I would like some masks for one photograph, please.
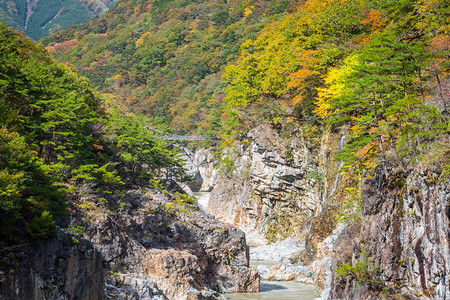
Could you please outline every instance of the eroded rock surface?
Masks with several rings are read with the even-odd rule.
[[[256,261],[271,261],[289,263],[296,263],[299,261],[299,257],[304,253],[305,249],[304,245],[299,241],[292,238],[288,238],[288,239],[267,245],[264,245],[253,248],[250,251],[250,259]]]
[[[303,236],[307,231],[308,222],[314,214],[321,200],[318,183],[313,175],[318,172],[317,164],[312,157],[303,139],[295,136],[288,139],[282,139],[277,132],[269,125],[262,125],[248,132],[249,146],[241,145],[236,154],[229,154],[237,169],[233,172],[228,172],[219,179],[211,195],[208,210],[219,219],[237,226],[245,231],[250,243],[257,244],[267,243],[266,238],[272,241],[284,239],[289,236]]]
[[[80,225],[86,228],[82,235],[92,241],[95,247],[102,255],[106,269],[114,271],[117,275],[110,274],[107,278],[108,296],[133,295],[140,298],[163,299],[219,299],[223,297],[218,293],[233,292],[255,292],[259,290],[259,277],[256,271],[248,267],[249,259],[248,249],[243,232],[231,226],[218,221],[202,212],[197,207],[177,205],[173,206],[171,196],[161,193],[133,191],[123,196],[117,196],[110,200],[109,207],[115,207],[120,204],[119,209],[110,213],[96,211],[91,208],[78,212],[83,214],[86,221]],[[153,288],[146,290],[143,283]],[[118,274],[136,274],[130,277]],[[102,210],[101,206],[95,209]]]
[[[95,250],[91,243],[83,239],[75,243],[68,234],[60,232],[56,238],[13,246],[0,245],[1,262],[0,275],[0,299],[10,300],[17,299],[84,299],[101,300],[105,299],[104,292],[104,276],[101,257],[99,252]]]
[[[422,166],[407,174],[394,172],[380,185],[381,180],[374,178],[365,182],[362,195],[363,218],[359,228],[345,230],[328,245],[322,259],[332,259],[331,270],[334,276],[338,267],[345,263],[351,266],[359,262],[369,263],[369,277],[360,275],[363,280],[358,283],[354,276],[332,277],[331,288],[328,299],[379,299],[381,294],[394,295],[403,299],[450,299],[450,250],[449,246],[450,236],[450,217],[448,211],[450,203],[450,193],[448,179],[440,177],[431,167]]]

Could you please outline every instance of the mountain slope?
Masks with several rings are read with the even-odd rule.
[[[6,0],[0,2],[0,18],[4,18],[7,24],[14,29],[24,32],[28,36],[36,40],[72,25],[82,23],[91,18],[98,15],[103,15],[108,9],[114,5],[117,0],[65,0],[61,1],[43,0]]]
[[[295,1],[284,0],[270,1],[213,1],[209,0],[197,1],[146,1],[129,0],[120,2],[102,18],[92,20],[81,26],[75,26],[43,40],[54,57],[62,61],[69,61],[100,90],[115,94],[119,100],[129,105],[137,111],[153,117],[155,123],[167,124],[176,132],[190,132],[199,127],[208,132],[221,116],[209,114],[220,104],[223,97],[224,83],[222,76],[225,65],[237,56],[240,44],[247,40],[256,38],[259,31],[268,23],[289,10]]]

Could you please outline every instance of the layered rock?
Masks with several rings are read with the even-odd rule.
[[[1,245],[0,250],[1,261],[0,276],[0,299],[87,299],[100,300],[105,299],[104,292],[104,275],[100,253],[94,249],[91,243],[83,239],[75,241],[68,235],[61,231],[56,238],[11,246]]]
[[[245,231],[250,241],[259,244],[264,243],[266,238],[272,241],[281,240],[289,236],[301,236],[306,234],[309,221],[314,214],[321,201],[318,179],[314,174],[321,172],[302,138],[294,136],[288,139],[282,139],[277,131],[270,125],[262,125],[248,132],[249,145],[242,144],[235,154],[231,154],[229,159],[233,160],[236,170],[224,173],[212,192],[208,210],[219,219],[237,226]]]
[[[202,191],[211,191],[214,187],[216,183],[218,172],[216,166],[216,160],[213,154],[211,149],[207,149],[203,148],[197,150],[193,152],[188,149],[183,148],[184,153],[183,158],[186,164],[184,166],[186,170],[185,174],[185,178],[188,180],[187,184],[191,190],[195,192]]]
[[[85,227],[83,236],[92,241],[95,247],[102,255],[106,269],[111,271],[107,279],[108,294],[112,299],[116,296],[134,295],[139,299],[143,298],[158,299],[223,299],[219,293],[234,292],[257,292],[259,288],[259,277],[256,271],[248,267],[249,259],[248,249],[243,232],[229,225],[224,224],[198,210],[198,207],[186,206],[182,204],[172,196],[162,193],[132,191],[121,197],[117,196],[109,199],[109,207],[119,209],[108,214],[100,205],[94,209],[92,203],[86,203],[78,212],[84,215],[77,220],[88,220],[77,225]],[[152,286],[151,290],[145,287]]]
[[[322,259],[332,258],[331,270],[335,276],[338,268],[345,264],[354,266],[361,261],[365,274],[356,271],[337,278],[332,276],[331,290],[328,299],[378,299],[381,294],[395,295],[407,299],[450,299],[450,247],[450,192],[448,179],[440,177],[431,167],[422,166],[408,173],[393,172],[388,178],[384,178],[379,169],[376,176],[363,182],[361,207],[364,218],[358,227],[347,228],[327,246],[323,244],[328,250],[323,253]]]

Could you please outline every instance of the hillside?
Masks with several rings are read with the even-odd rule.
[[[0,140],[0,214],[2,215],[0,227],[3,240],[21,240],[26,232],[37,238],[53,235],[52,214],[60,216],[65,214],[65,207],[73,192],[85,184],[99,185],[97,191],[116,189],[123,187],[143,184],[147,185],[149,179],[158,179],[157,173],[159,169],[171,166],[175,168],[179,165],[174,152],[167,149],[165,144],[155,139],[144,127],[142,118],[131,115],[123,115],[95,92],[86,80],[78,76],[74,70],[53,60],[41,45],[37,44],[0,24]],[[140,163],[145,162],[145,167]]]
[[[66,243],[91,254],[88,260],[95,261],[96,253],[89,245],[99,251],[106,271],[96,279],[99,298],[165,297],[169,299],[223,299],[221,292],[258,291],[259,279],[315,284],[321,299],[446,299],[450,297],[450,177],[450,7],[447,0],[315,0],[297,1],[121,0],[103,16],[68,28],[41,40],[45,48],[0,25],[0,228],[5,244],[52,239],[58,226],[71,236]],[[206,149],[198,143],[168,145],[157,138],[160,131],[207,134],[216,138]],[[26,267],[18,274],[5,262],[0,270],[10,293],[18,290],[15,285],[23,275],[28,281],[41,282]],[[257,272],[249,268],[249,259],[281,263],[274,266],[258,266]],[[1,244],[16,263],[22,261],[22,254]],[[184,163],[173,148],[182,149]],[[189,195],[198,191],[201,201]],[[63,279],[49,285],[61,287]],[[70,278],[80,276],[69,269]],[[256,245],[250,252],[247,244]]]
[[[62,1],[42,0],[8,0],[0,2],[0,19],[4,19],[9,27],[23,32],[34,40],[38,40],[59,30],[64,29],[73,24],[80,24],[93,17],[102,15],[118,1],[116,0],[66,0]]]
[[[220,122],[220,111],[214,110],[220,106],[224,93],[225,82],[222,78],[225,65],[236,58],[241,44],[245,41],[255,39],[259,31],[267,24],[291,9],[293,1],[282,0],[272,1],[249,1],[245,0],[229,1],[183,1],[179,0],[163,1],[147,1],[127,0],[120,2],[103,17],[58,33],[43,40],[49,52],[59,60],[73,63],[82,76],[87,77],[95,87],[103,92],[111,93],[134,110],[152,118],[154,123],[163,124],[174,131],[183,133],[198,130],[213,133]]]

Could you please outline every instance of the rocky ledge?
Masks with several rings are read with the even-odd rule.
[[[0,244],[1,263],[0,276],[0,299],[149,299],[160,300],[227,299],[220,293],[258,292],[260,281],[257,271],[249,268],[249,252],[244,233],[231,225],[227,225],[202,212],[187,195],[151,190],[134,190],[123,194],[119,193],[100,196],[94,193],[86,194],[74,201],[69,209],[71,215],[58,221],[61,228],[57,238],[12,246]]]
[[[381,169],[378,169],[375,176],[363,182],[361,198],[361,220],[348,221],[346,225],[338,226],[334,234],[318,245],[318,259],[315,264],[316,282],[323,291],[321,299],[450,299],[450,193],[448,178],[444,178],[436,168],[425,166],[421,166],[407,173],[391,171],[388,178],[383,177]]]
[[[84,228],[82,236],[92,242],[94,246],[101,254],[108,275],[106,278],[107,296],[112,299],[222,299],[221,293],[246,292],[259,292],[259,277],[256,271],[249,267],[249,254],[244,233],[230,225],[225,224],[204,213],[180,195],[176,196],[165,193],[146,190],[148,191],[130,191],[126,195],[111,197],[107,206],[95,204],[95,199],[87,200],[75,207],[73,226]]]

